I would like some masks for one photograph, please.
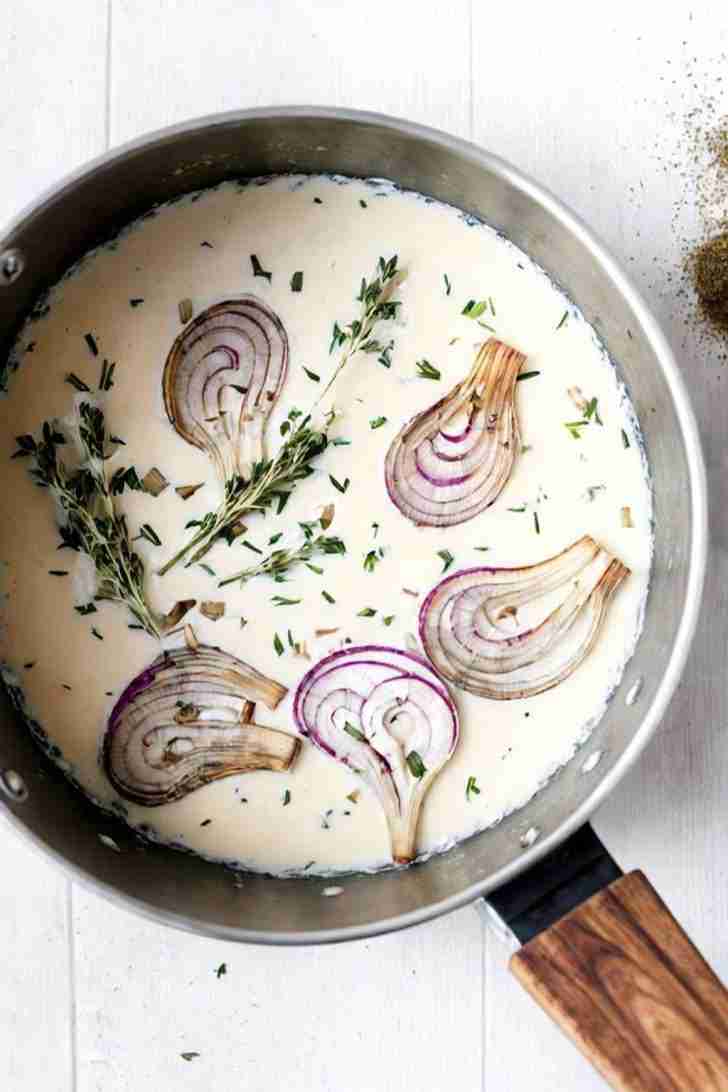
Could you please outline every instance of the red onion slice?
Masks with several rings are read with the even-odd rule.
[[[586,657],[596,641],[610,597],[630,570],[589,536],[584,536],[558,555],[539,564],[518,568],[476,568],[450,574],[431,590],[421,607],[418,626],[422,644],[435,669],[444,679],[472,693],[497,700],[530,697],[557,685],[571,674]],[[542,599],[560,590],[564,592],[558,605],[532,624],[519,623],[518,612]]]
[[[200,313],[178,335],[168,355],[163,374],[163,392],[167,416],[180,436],[209,455],[222,482],[235,477],[249,478],[252,466],[264,458],[263,438],[267,419],[279,395],[287,372],[288,340],[281,320],[265,303],[253,296],[242,296],[213,305]]]
[[[273,710],[285,695],[286,689],[236,658],[216,648],[200,646],[195,650],[185,648],[163,653],[127,686],[111,712],[103,745],[103,764],[110,781],[123,798],[150,807],[172,802],[207,783],[232,774],[260,770],[283,771],[289,769],[301,745],[297,739],[283,732],[253,723],[254,703],[259,700]]]
[[[379,799],[387,818],[394,860],[401,863],[414,859],[416,833],[421,804],[431,783],[454,751],[459,731],[457,710],[445,686],[421,656],[390,647],[370,645],[347,648],[326,657],[308,671],[298,686],[294,701],[294,715],[298,728],[315,746],[361,775]]]
[[[388,452],[385,467],[385,478],[389,496],[398,509],[415,524],[442,527],[465,522],[493,503],[507,482],[520,449],[520,437],[515,402],[516,379],[526,356],[492,337],[481,347],[469,375],[439,401],[407,423],[394,440]]]

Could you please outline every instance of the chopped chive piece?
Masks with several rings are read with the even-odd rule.
[[[99,640],[104,640],[103,635],[95,628],[97,627],[92,627],[91,631],[93,636]]]
[[[374,608],[369,607],[365,607],[357,613],[358,617],[370,618],[375,616],[377,612]]]
[[[440,557],[443,562],[443,566],[442,573],[446,572],[452,565],[454,561],[454,557],[450,551],[446,549],[443,549],[437,552],[437,556]]]
[[[471,775],[467,780],[465,795],[469,802],[472,795],[479,795],[481,790],[477,785],[476,777]]]
[[[291,291],[295,293],[301,293],[303,286],[303,281],[304,275],[302,271],[297,271],[293,273],[290,284]]]
[[[315,565],[310,562],[305,562],[306,567],[317,575],[323,575],[324,570],[320,567]]]
[[[273,646],[278,656],[280,656],[284,653],[285,649],[282,641],[277,633],[274,633]]]
[[[282,806],[286,806],[290,804],[291,798],[291,793],[289,789],[286,789],[283,795]]]
[[[90,392],[90,387],[74,373],[70,372],[65,377],[65,381],[72,386],[79,392]]]
[[[208,564],[203,562],[199,562],[198,565],[209,575],[213,577],[217,575],[214,569]]]
[[[387,369],[391,368],[391,354],[394,347],[394,342],[390,341],[388,345],[383,348],[377,359],[378,363]]]
[[[74,609],[82,616],[88,615],[97,612],[97,608],[93,602],[87,602],[89,603],[76,605]]]
[[[104,357],[99,384],[99,389],[103,392],[108,392],[114,386],[113,377],[116,365],[116,362],[110,362]]]
[[[361,208],[365,209],[368,208],[367,202],[362,199],[359,199],[359,203]]]
[[[351,446],[351,441],[344,438],[335,438],[332,442],[333,446]]]
[[[395,616],[391,615],[389,616],[385,616],[383,619],[383,624],[387,627],[391,625],[394,620]]]
[[[518,374],[517,381],[529,380],[528,379],[539,376],[541,372],[537,370],[533,370]]]
[[[594,420],[596,424],[603,426],[603,422],[598,411],[598,401],[597,397],[594,397],[587,402],[584,412],[585,419],[588,421]]]
[[[131,298],[129,301],[131,307],[136,308],[141,305],[145,302],[143,298],[137,297],[139,298]]]
[[[178,310],[180,321],[184,324],[189,322],[193,315],[193,305],[191,299],[185,298],[178,302]]]
[[[351,736],[358,741],[366,742],[366,735],[348,721],[345,721],[344,726],[344,730]]]
[[[488,297],[491,313],[495,318],[496,315],[496,311],[494,305],[493,299],[492,297]]]
[[[564,311],[564,312],[556,328],[556,331],[560,329],[564,326],[568,319],[569,315],[568,309]]]
[[[277,532],[269,538],[268,543],[269,545],[273,545],[278,542],[281,538],[284,532]]]
[[[630,448],[630,442],[626,432],[623,428],[621,432],[623,447],[626,449]]]
[[[387,422],[387,418],[384,416],[380,416],[375,418],[370,419],[370,426],[372,430],[377,429],[381,427]]]
[[[371,525],[373,533],[373,536],[376,537],[379,531],[380,527],[379,523],[373,521]]]
[[[306,375],[310,379],[315,382],[320,382],[320,376],[316,373],[304,366],[303,365],[303,370]]]
[[[488,304],[487,300],[478,301],[471,299],[466,304],[461,313],[462,315],[471,319],[479,319],[486,310],[487,310]]]
[[[478,546],[480,547],[475,547],[474,549],[479,552],[486,552],[490,550],[490,546]]]
[[[66,570],[48,570],[49,574],[59,577],[63,577],[69,575],[69,572]]]
[[[568,422],[563,425],[569,432],[572,437],[577,440],[581,440],[581,429],[589,424],[589,422],[585,420]]]
[[[253,552],[263,555],[263,551],[257,547],[247,540],[243,540],[240,544]]]
[[[291,629],[289,628],[287,632],[287,638],[289,647],[293,648],[295,647],[295,643]]]
[[[525,504],[517,507],[511,507],[506,510],[514,513],[521,513],[525,512],[526,508]]]
[[[496,333],[495,328],[490,325],[482,320],[478,320],[477,323],[479,326],[487,330],[492,333]]]
[[[350,484],[350,479],[347,477],[342,485],[333,475],[329,474],[329,478],[333,486],[342,494],[346,493]]]
[[[540,524],[538,514],[535,510],[533,516],[535,532],[539,535],[541,533],[540,528]]]
[[[290,606],[299,604],[302,600],[299,598],[293,599],[278,595],[271,596],[271,602],[276,606]]]
[[[423,358],[422,360],[416,362],[416,366],[420,377],[431,380],[439,380],[441,377],[441,371],[435,367],[427,360]]]
[[[333,596],[331,596],[329,592],[325,590],[322,590],[321,594],[329,603],[334,604],[336,601]]]
[[[263,277],[270,283],[272,279],[272,273],[263,269],[258,258],[255,254],[251,254],[250,257],[254,277]]]
[[[95,339],[91,332],[84,334],[84,339],[94,357],[99,355],[98,347]]]
[[[450,296],[452,288],[452,286],[447,274],[443,274],[443,277],[445,285],[445,292],[446,296]]]
[[[426,772],[426,768],[422,759],[418,752],[413,750],[406,756],[406,760],[411,773],[415,778],[420,779],[423,777]]]

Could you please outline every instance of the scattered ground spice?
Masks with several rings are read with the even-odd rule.
[[[728,335],[728,231],[724,231],[701,244],[689,257],[688,262],[701,313],[712,325],[716,331]],[[728,164],[728,138],[727,137],[724,153]]]

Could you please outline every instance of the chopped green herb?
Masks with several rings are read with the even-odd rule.
[[[518,375],[517,381],[522,381],[530,379],[538,376],[542,373],[536,369],[531,371],[523,372]]]
[[[278,595],[271,596],[271,602],[276,606],[290,606],[300,604],[302,600],[299,598],[293,599]]]
[[[334,604],[336,601],[333,596],[331,596],[329,592],[325,590],[322,590],[321,594],[330,604]]]
[[[310,379],[315,382],[320,382],[320,376],[316,373],[304,366],[303,365],[303,370],[306,375]]]
[[[593,421],[598,425],[603,426],[603,422],[598,411],[598,401],[597,397],[594,397],[587,402],[584,412],[584,416],[587,421]]]
[[[282,802],[282,806],[286,806],[290,804],[291,798],[291,793],[289,789],[286,789],[284,792]]]
[[[491,313],[495,318],[496,315],[496,311],[494,305],[493,299],[494,298],[490,297],[488,298],[490,307]]]
[[[143,491],[143,486],[142,482],[139,478],[135,467],[132,466],[128,467],[121,467],[116,470],[112,476],[109,483],[109,488],[112,495],[118,495],[122,494],[125,488],[134,491]]]
[[[64,577],[70,574],[67,570],[48,570],[49,574],[58,577]]]
[[[344,438],[335,438],[332,442],[333,446],[351,446],[351,441]]]
[[[357,613],[358,617],[370,618],[375,616],[377,612],[376,609],[369,607],[365,607]]]
[[[280,656],[285,652],[285,647],[278,634],[275,632],[273,640],[273,646],[275,651],[278,656]]]
[[[322,199],[319,197],[314,197],[313,202],[314,203],[319,205],[323,204]]]
[[[464,307],[461,313],[462,315],[471,319],[479,319],[487,309],[488,305],[487,300],[477,301],[471,298]]]
[[[568,309],[564,311],[564,312],[556,328],[556,331],[560,329],[564,326],[568,319],[569,315]]]
[[[388,627],[391,625],[394,620],[395,616],[394,615],[390,615],[383,618],[383,624]]]
[[[490,550],[490,546],[478,546],[480,547],[475,547],[474,549],[479,552],[486,552]]]
[[[217,978],[219,979],[223,976],[227,974],[227,965],[224,961],[216,969],[215,973]]]
[[[340,493],[345,494],[348,490],[350,483],[350,479],[347,477],[342,485],[333,475],[329,474],[329,478],[332,484]]]
[[[284,532],[277,532],[270,537],[268,541],[268,545],[273,545],[277,543],[281,538]]]
[[[439,369],[435,367],[427,360],[423,358],[422,360],[416,362],[419,377],[435,381],[441,379],[441,373]]]
[[[92,627],[91,631],[93,636],[99,640],[104,640],[103,635],[95,628],[97,627]]]
[[[534,510],[533,515],[534,524],[535,532],[538,534],[541,534],[539,518],[537,511]]]
[[[452,286],[447,274],[443,274],[443,277],[445,285],[445,293],[447,297],[451,295]]]
[[[344,729],[350,736],[358,741],[366,742],[366,736],[362,731],[358,729],[348,721],[345,721],[344,725]]]
[[[186,1052],[181,1052],[180,1057],[187,1061],[190,1061],[196,1058],[200,1057],[199,1052],[190,1051]]]
[[[140,528],[139,534],[136,538],[143,538],[155,546],[162,546],[162,541],[152,526],[148,523],[143,523]]]
[[[472,795],[479,795],[481,790],[477,785],[476,777],[472,775],[468,777],[465,790],[466,800],[470,801]]]
[[[143,298],[131,298],[129,301],[131,308],[135,308],[141,305],[145,302]]]
[[[394,347],[394,343],[391,339],[387,346],[383,347],[380,354],[377,359],[378,363],[387,369],[391,369],[391,354]]]
[[[623,428],[621,432],[623,447],[626,449],[630,448],[630,442],[626,432]]]
[[[287,638],[289,647],[294,648],[295,646],[295,641],[290,627],[287,632]]]
[[[320,567],[313,564],[309,562],[305,562],[306,567],[317,575],[323,575],[324,570]]]
[[[193,305],[191,299],[185,298],[178,302],[178,312],[181,323],[184,325],[190,321],[193,315]]]
[[[99,355],[98,347],[95,339],[91,332],[84,334],[84,339],[91,352],[94,357]]]
[[[263,269],[258,258],[255,254],[251,254],[250,259],[254,277],[263,277],[270,283],[272,279],[272,273],[269,272]]]
[[[495,328],[490,325],[482,320],[478,320],[477,323],[479,326],[487,330],[492,333],[496,333]]]
[[[103,392],[108,392],[114,386],[113,377],[116,365],[116,362],[110,362],[104,357],[99,383],[99,389]]]
[[[406,759],[410,771],[415,778],[420,779],[423,777],[426,772],[426,768],[422,759],[418,752],[413,750],[407,754]]]
[[[380,558],[375,550],[370,550],[365,556],[363,564],[364,570],[370,573],[374,572]]]
[[[375,418],[370,419],[370,426],[372,430],[377,429],[381,427],[387,422],[387,418],[384,416],[380,416]]]
[[[65,377],[65,381],[72,386],[78,391],[83,392],[90,392],[90,387],[74,373],[70,372]]]
[[[379,523],[373,521],[371,525],[373,533],[373,536],[376,537],[379,531],[380,527]]]
[[[214,577],[217,575],[214,569],[208,564],[203,562],[199,562],[198,564],[206,573],[212,577]]]
[[[262,555],[263,551],[257,547],[248,540],[243,540],[241,544],[243,546],[249,550],[258,554]]]
[[[517,507],[511,507],[506,510],[514,513],[521,513],[525,512],[526,508],[525,504]]]
[[[290,284],[291,292],[298,293],[302,292],[304,275],[302,271],[297,271],[293,273]]]
[[[368,207],[367,203],[363,199],[359,199],[359,203],[361,208],[365,209]]]
[[[446,572],[452,565],[454,561],[454,557],[450,551],[446,549],[443,549],[437,552],[437,556],[440,557],[443,562],[443,566],[442,573]]]
[[[581,429],[585,427],[590,423],[586,420],[582,420],[580,421],[567,422],[563,425],[569,432],[572,437],[577,440],[581,440]]]
[[[93,602],[87,602],[89,603],[76,605],[74,609],[82,616],[88,615],[97,612],[97,608]]]

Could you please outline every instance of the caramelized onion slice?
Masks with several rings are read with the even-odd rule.
[[[253,296],[245,295],[216,304],[199,313],[178,335],[168,355],[163,374],[163,392],[167,416],[180,436],[209,455],[222,483],[236,476],[249,478],[252,466],[264,458],[263,438],[266,421],[279,394],[286,375],[288,358],[288,339],[281,320],[265,303]]]
[[[415,855],[417,823],[423,799],[432,781],[453,753],[459,735],[457,710],[444,684],[420,656],[391,647],[370,645],[344,649],[322,659],[304,676],[295,694],[294,713],[298,728],[315,746],[359,774],[376,794],[386,814],[394,861],[409,862]]]
[[[398,509],[415,524],[443,527],[465,522],[493,503],[507,482],[520,449],[520,438],[515,401],[516,379],[526,356],[492,337],[480,349],[469,375],[433,406],[414,417],[399,433],[390,446],[385,463],[385,478],[389,496]]]
[[[539,564],[518,568],[475,568],[451,574],[432,589],[422,604],[419,619],[420,640],[433,666],[444,679],[472,693],[495,700],[530,697],[557,685],[571,674],[586,657],[596,641],[610,597],[630,570],[589,536],[584,536],[559,554]],[[538,609],[539,600],[548,604],[546,611]],[[560,592],[555,607],[552,597]]]
[[[232,774],[262,770],[283,771],[289,769],[299,749],[299,740],[283,732],[253,723],[254,702],[261,701],[271,709],[277,707],[287,689],[236,658],[215,648],[200,645],[196,651],[186,648],[163,653],[128,685],[111,712],[103,745],[103,764],[110,781],[123,798],[150,807],[175,801],[207,783]]]

